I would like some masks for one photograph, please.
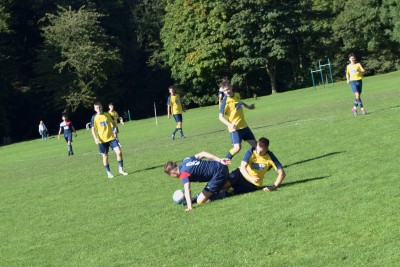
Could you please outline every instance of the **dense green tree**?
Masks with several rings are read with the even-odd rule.
[[[233,47],[235,55],[231,65],[242,69],[246,71],[256,68],[265,68],[271,81],[272,92],[277,92],[277,80],[276,82],[278,64],[283,61],[291,55],[294,48],[295,39],[299,32],[299,16],[298,1],[277,1],[246,0],[234,1],[226,1],[228,12],[231,16],[228,24],[230,40],[229,44]]]
[[[118,49],[111,48],[109,44],[109,37],[104,33],[104,29],[99,24],[99,19],[105,16],[92,9],[84,6],[75,11],[70,7],[66,8],[59,6],[57,12],[53,14],[48,13],[42,22],[47,24],[42,27],[45,45],[40,54],[40,61],[37,67],[37,72],[39,76],[38,82],[46,91],[50,91],[58,100],[62,100],[62,104],[74,111],[80,106],[90,106],[95,98],[97,93],[104,85],[109,77],[118,67],[120,60]]]
[[[384,24],[385,24],[389,27],[386,29],[386,33],[389,34],[390,38],[394,41],[398,43],[400,43],[400,2],[397,0],[383,0],[382,3],[383,1],[381,8],[381,18]]]
[[[223,74],[230,72],[225,50],[228,44],[225,34],[226,32],[226,18],[221,1],[205,0],[198,1],[182,0],[177,1],[169,1],[166,7],[165,23],[160,33],[164,51],[162,55],[166,65],[171,69],[172,76],[178,84],[188,87],[193,99],[195,99],[200,104],[204,104],[202,98],[195,98],[201,96],[206,96],[209,94],[215,94],[216,83]],[[211,97],[207,102],[211,100],[216,103]]]

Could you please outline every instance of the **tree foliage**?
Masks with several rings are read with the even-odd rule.
[[[81,105],[86,106],[90,106],[95,98],[97,92],[102,88],[113,71],[117,70],[120,60],[118,49],[111,48],[108,43],[110,38],[105,34],[104,30],[99,24],[99,19],[104,16],[96,11],[84,6],[75,11],[70,7],[66,8],[59,6],[55,14],[47,14],[43,22],[47,22],[47,25],[42,27],[45,44],[44,48],[41,52],[40,59],[41,64],[38,65],[38,72],[42,74],[50,74],[52,75],[42,76],[39,81],[42,86],[46,88],[46,77],[52,80],[61,79],[65,82],[57,86],[56,82],[51,83],[51,88],[47,88],[47,90],[55,91],[55,95],[60,96],[65,103],[66,107],[70,107],[74,111]],[[58,76],[50,69],[51,65],[58,72]]]

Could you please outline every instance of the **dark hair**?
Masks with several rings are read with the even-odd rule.
[[[172,161],[169,161],[165,163],[164,168],[164,172],[168,174],[170,173],[170,171],[176,168],[177,168],[177,164],[176,163]]]
[[[96,101],[95,100],[94,105],[101,106],[102,106],[102,105],[100,101]]]
[[[111,102],[107,105],[110,106],[110,105],[114,106],[114,104],[115,103]]]
[[[64,119],[68,121],[69,119],[69,117],[67,113],[62,113],[62,117],[66,118]]]
[[[349,58],[352,57],[356,58],[357,57],[353,54],[355,53],[350,53],[348,56]]]
[[[267,139],[268,138],[262,137],[257,141],[262,144],[267,148],[269,147],[269,140]]]
[[[170,90],[171,89],[175,90],[176,89],[172,86],[169,86],[168,89]]]

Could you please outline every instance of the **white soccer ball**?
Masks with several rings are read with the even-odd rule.
[[[182,204],[182,202],[183,202],[185,198],[184,194],[184,190],[180,189],[181,190],[176,190],[173,194],[172,198],[174,202],[178,204]]]

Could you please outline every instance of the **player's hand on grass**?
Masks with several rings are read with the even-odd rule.
[[[268,191],[272,191],[277,190],[277,187],[274,185],[270,186],[266,186],[263,190],[267,192]]]
[[[188,206],[188,208],[184,210],[187,212],[192,211],[192,207],[189,208]]]

